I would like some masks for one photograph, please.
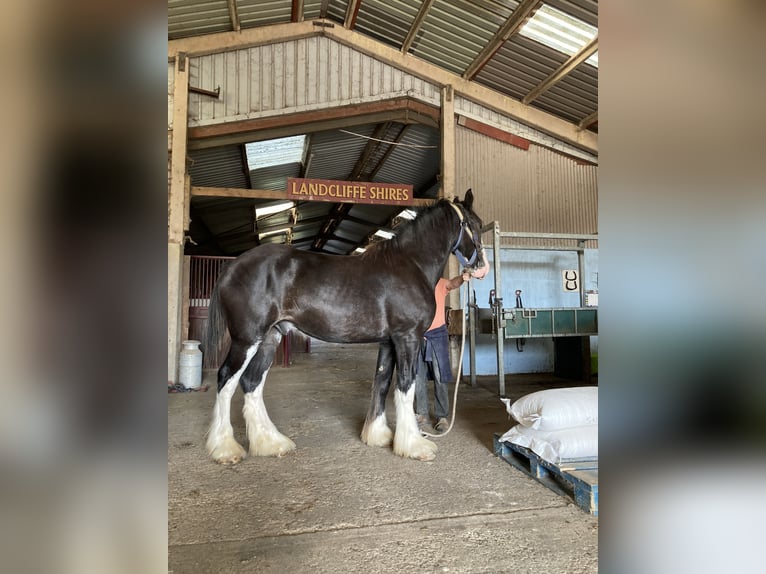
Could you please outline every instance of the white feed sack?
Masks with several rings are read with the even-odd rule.
[[[576,388],[550,389],[529,394],[512,403],[507,399],[500,399],[505,403],[508,413],[519,423],[504,434],[499,440],[527,447],[545,460],[557,464],[563,460],[598,457],[598,387],[576,387]]]

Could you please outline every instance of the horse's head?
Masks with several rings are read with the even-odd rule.
[[[475,277],[480,279],[484,277],[489,269],[485,254],[481,244],[481,230],[483,226],[482,220],[472,209],[474,197],[471,189],[468,189],[462,202],[456,197],[450,205],[457,213],[460,227],[460,232],[452,247],[452,252],[457,258],[462,267]]]

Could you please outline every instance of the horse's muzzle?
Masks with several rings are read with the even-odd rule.
[[[485,252],[482,248],[481,253],[481,259],[483,264],[481,267],[474,269],[468,271],[474,278],[479,279],[483,279],[489,271],[489,265],[486,256]]]

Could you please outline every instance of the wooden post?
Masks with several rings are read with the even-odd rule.
[[[455,158],[456,154],[455,135],[456,128],[455,113],[454,91],[452,85],[447,85],[442,88],[441,99],[441,168],[440,166],[441,177],[440,198],[446,198],[452,200],[455,195]]]
[[[175,384],[178,379],[178,360],[181,344],[183,325],[183,255],[184,231],[188,209],[186,161],[187,149],[189,59],[183,54],[178,54],[175,62],[172,110],[173,130],[172,128],[170,182],[168,198],[168,382]]]

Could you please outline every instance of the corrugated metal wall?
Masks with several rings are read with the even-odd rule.
[[[221,89],[220,100],[190,92],[189,99],[190,126],[194,126],[305,111],[407,96],[438,106],[440,101],[440,90],[435,86],[416,77],[326,38],[313,37],[293,41],[192,58],[190,62],[190,85],[209,90]]]
[[[481,122],[524,138],[530,141],[594,163],[598,163],[597,157],[576,147],[556,139],[538,130],[524,124],[512,118],[458,95],[455,99],[455,109],[456,113]]]
[[[533,144],[526,151],[458,125],[456,137],[456,190],[459,196],[468,188],[472,188],[476,197],[476,210],[486,223],[495,220],[500,222],[501,231],[508,232],[565,233],[594,234],[598,232],[597,206],[597,167],[579,162],[549,149]],[[561,245],[561,241],[518,241],[518,245]]]

